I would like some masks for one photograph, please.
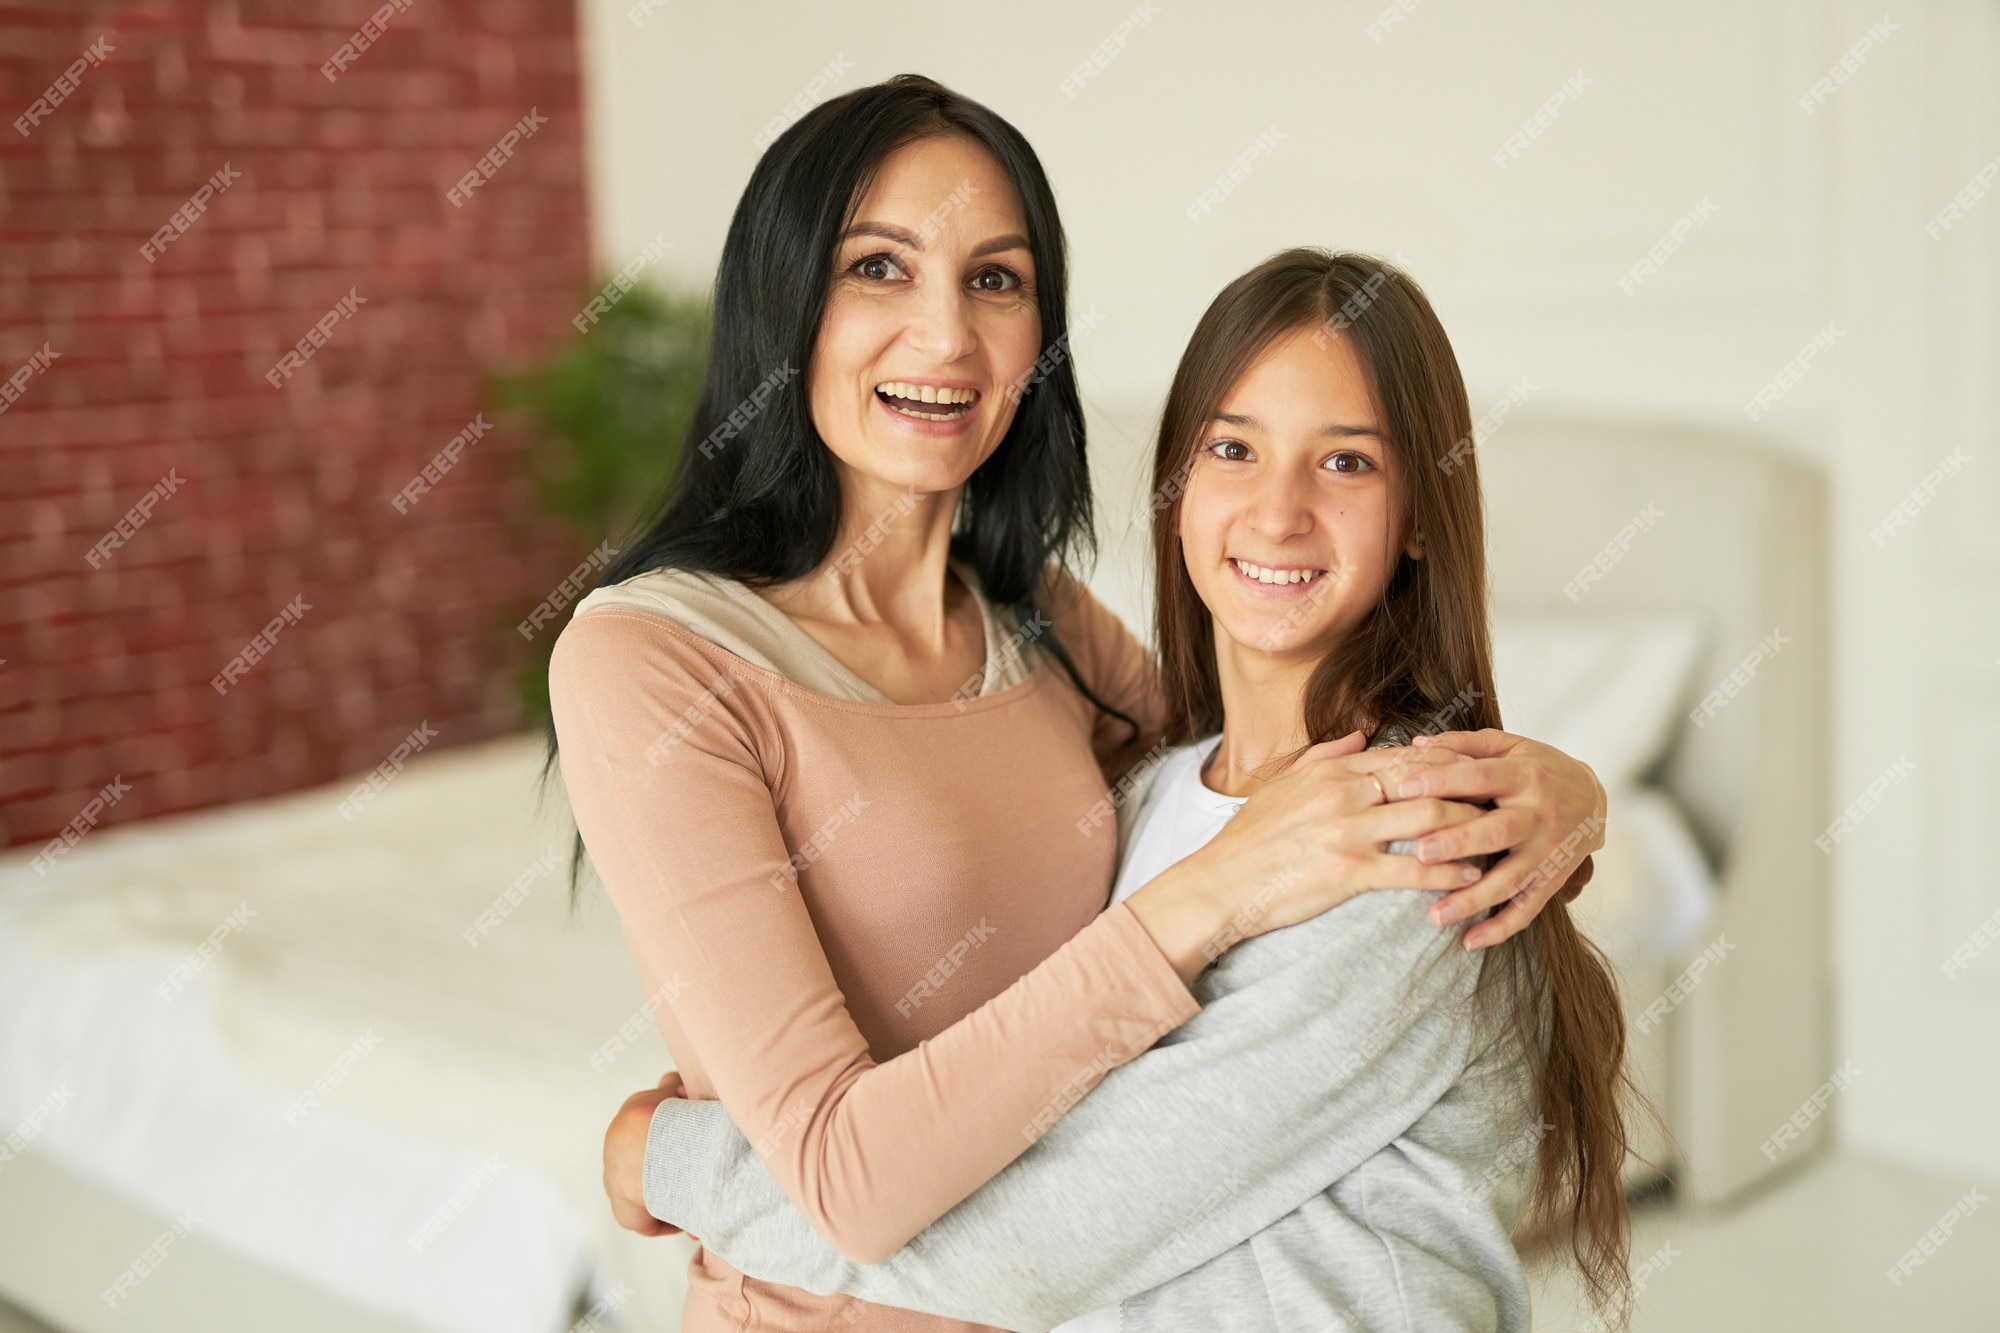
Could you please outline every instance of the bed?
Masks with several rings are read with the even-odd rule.
[[[566,813],[532,804],[540,744],[521,736],[420,758],[350,820],[339,807],[351,784],[95,833],[43,878],[26,847],[0,856],[0,1119],[14,1135],[0,1162],[0,1294],[68,1329],[520,1330],[676,1328],[690,1242],[620,1232],[602,1204],[597,1145],[611,1109],[670,1065],[602,894],[572,920],[565,901]],[[1516,416],[1481,451],[1490,522],[1499,694],[1509,722],[1623,772],[1612,793],[1610,837],[1583,905],[1587,926],[1618,962],[1640,1067],[1670,1135],[1644,1147],[1690,1200],[1720,1204],[1809,1155],[1828,1132],[1825,1116],[1775,1154],[1767,1142],[1830,1075],[1826,861],[1813,845],[1829,808],[1825,489],[1813,468],[1751,442],[1685,430]],[[1107,504],[1113,535],[1097,586],[1115,608],[1143,627],[1136,529]],[[1095,438],[1145,448],[1144,422],[1094,421]],[[165,1256],[142,1280],[117,1284],[151,1245]]]

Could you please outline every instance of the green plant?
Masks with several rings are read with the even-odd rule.
[[[618,544],[662,500],[700,392],[706,362],[710,317],[705,301],[640,285],[629,289],[586,333],[567,342],[540,365],[491,378],[487,400],[497,412],[525,414],[533,424],[530,441],[518,457],[542,508],[569,528],[587,551],[608,539]],[[558,630],[551,626],[536,636],[534,656],[522,666],[517,692],[525,720],[534,722],[548,716],[547,660]],[[509,610],[505,624],[510,635],[520,616]]]

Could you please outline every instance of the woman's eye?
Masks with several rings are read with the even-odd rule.
[[[994,292],[1014,290],[1022,285],[1022,279],[1018,273],[1003,266],[995,266],[982,271],[972,280],[976,290]]]
[[[1222,439],[1210,443],[1204,448],[1210,455],[1225,461],[1245,461],[1249,456],[1249,448],[1243,442],[1231,439]],[[1232,454],[1231,450],[1239,451]]]
[[[849,271],[869,281],[875,282],[886,281],[895,276],[895,272],[900,266],[894,258],[885,254],[876,254],[862,258],[851,265]]]
[[[1328,464],[1335,471],[1356,474],[1373,468],[1373,463],[1363,455],[1351,452],[1341,452],[1329,459]]]

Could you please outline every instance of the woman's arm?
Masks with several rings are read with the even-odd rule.
[[[1108,910],[1012,986],[915,1049],[878,1064],[848,1010],[800,893],[772,889],[790,859],[772,803],[766,766],[784,762],[773,741],[758,736],[753,692],[727,683],[729,655],[654,617],[605,608],[576,617],[557,642],[549,673],[562,773],[575,818],[650,995],[660,996],[728,1115],[768,1151],[767,1164],[786,1195],[839,1252],[863,1260],[883,1257],[1026,1150],[1023,1128],[1068,1102],[1200,1008],[1173,964],[1129,909]]]
[[[820,1241],[719,1107],[669,1098],[654,1113],[647,1157],[646,1202],[656,1217],[679,1225],[742,1271],[766,1280],[1000,1326],[1037,1329],[1168,1282],[1269,1226],[1401,1136],[1458,1079],[1479,1039],[1471,997],[1482,960],[1424,918],[1433,895],[1374,891],[1319,916],[1237,946],[1197,985],[1206,1007],[1151,1051],[1111,1072],[1013,1164],[879,1264],[853,1265]]]

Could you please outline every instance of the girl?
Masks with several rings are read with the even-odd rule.
[[[1525,881],[1601,799],[1587,767],[1500,734],[1458,740],[1480,759],[1325,745],[1252,799],[1245,834],[1228,832],[1109,908],[1122,777],[1156,743],[1167,709],[1150,655],[1055,562],[1091,530],[1080,408],[1066,348],[1064,252],[1051,190],[1031,149],[1010,124],[928,80],[904,77],[821,104],[773,143],[753,172],[722,249],[707,379],[667,506],[630,540],[557,641],[549,681],[562,776],[583,843],[614,904],[662,1033],[692,1096],[719,1099],[830,1239],[852,1258],[884,1258],[1023,1152],[1022,1125],[1055,1117],[1101,1076],[1197,1013],[1190,983],[1233,931],[1247,936],[1306,919],[1373,883],[1440,889],[1466,884],[1461,865],[1386,857],[1385,838],[1438,837],[1449,855],[1512,850],[1451,905],[1468,914],[1518,899],[1479,929],[1503,939],[1547,903],[1557,884]],[[822,1329],[840,1304],[749,1275],[704,1249],[692,1260],[684,1329]],[[1372,792],[1412,768],[1454,771],[1447,795],[1340,818],[1357,782]],[[965,1324],[884,1310],[862,1314],[855,1329],[964,1330]],[[622,1221],[646,1217],[613,1193]]]
[[[1195,982],[1204,1009],[1147,1053],[1117,1068],[1014,1163],[882,1264],[848,1264],[812,1233],[717,1106],[666,1099],[655,1114],[646,1203],[748,1271],[818,1290],[1023,1329],[1040,1329],[1095,1304],[1123,1302],[1063,1325],[1063,1330],[1530,1329],[1527,1287],[1511,1236],[1520,1228],[1561,1237],[1601,1315],[1623,1322],[1629,1223],[1619,1173],[1627,1150],[1623,1022],[1609,965],[1557,905],[1501,947],[1475,954],[1438,941],[1417,895],[1372,893],[1232,949]],[[1470,436],[1470,413],[1456,360],[1428,301],[1410,278],[1376,258],[1299,249],[1279,254],[1225,288],[1199,323],[1174,379],[1160,430],[1153,481],[1168,496],[1153,533],[1171,750],[1127,811],[1114,902],[1219,835],[1263,824],[1251,795],[1293,766],[1315,741],[1359,727],[1389,743],[1463,710],[1495,727],[1477,467],[1453,444]],[[1411,779],[1420,789],[1449,783],[1449,766]]]

